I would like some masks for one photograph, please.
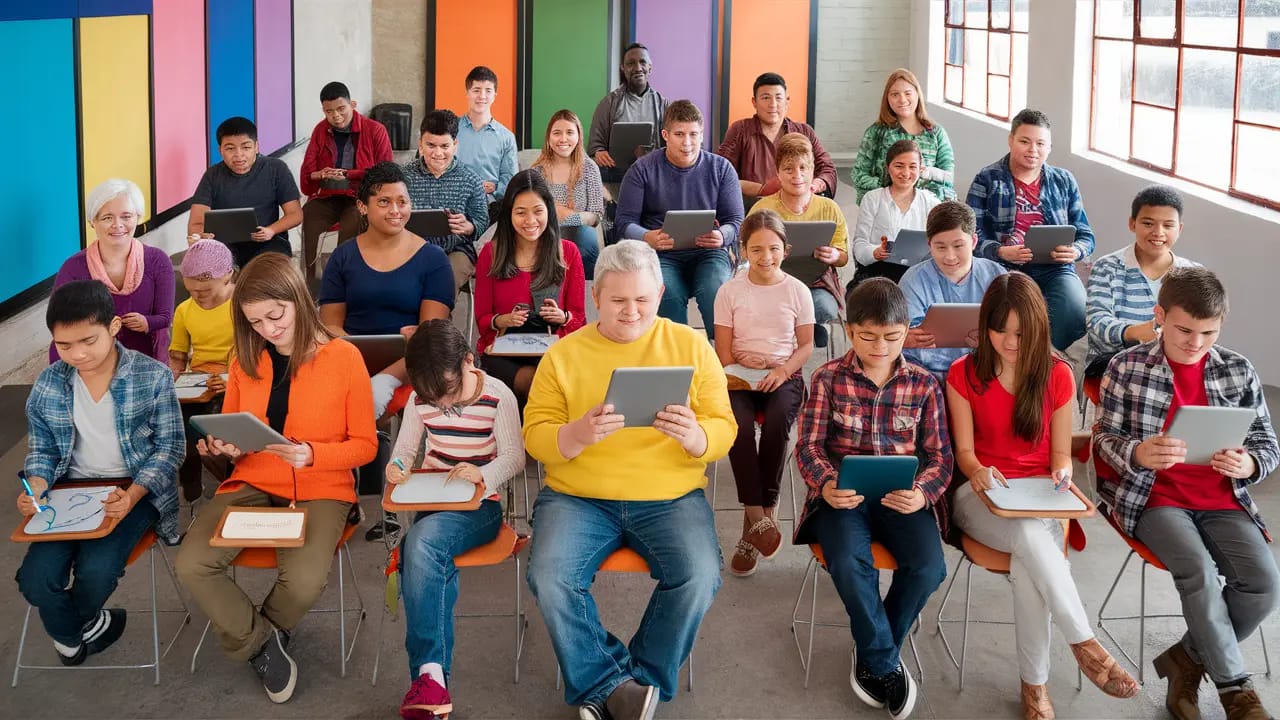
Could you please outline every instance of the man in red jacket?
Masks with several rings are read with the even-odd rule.
[[[339,224],[339,243],[355,237],[360,229],[360,216],[356,206],[356,191],[366,169],[379,162],[393,160],[392,150],[387,131],[382,124],[359,114],[346,86],[339,82],[330,82],[322,88],[319,98],[326,118],[315,126],[301,166],[301,189],[308,199],[303,208],[303,225],[304,275],[314,278],[319,236],[335,223]]]

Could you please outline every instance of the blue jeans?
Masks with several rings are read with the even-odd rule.
[[[401,573],[406,622],[406,647],[411,678],[417,677],[418,668],[427,663],[439,663],[449,674],[454,641],[453,614],[458,595],[458,571],[454,563],[454,557],[493,540],[497,536],[502,520],[501,504],[497,501],[485,500],[477,510],[420,513],[403,540],[401,552]]]
[[[827,290],[823,288],[810,288],[815,312],[814,338],[816,347],[826,347],[830,341],[827,323],[839,320],[839,308],[835,297]]]
[[[727,251],[723,249],[699,249],[695,250],[667,251],[658,253],[665,287],[658,308],[658,316],[683,324],[688,324],[688,303],[691,296],[695,298],[708,336],[714,338],[714,301],[719,288],[732,277],[733,270]]]
[[[1086,297],[1084,288],[1072,264],[1029,264],[1014,268],[1029,275],[1041,289],[1047,305],[1052,345],[1062,352],[1086,334],[1085,307]]]
[[[594,278],[594,270],[600,247],[598,238],[601,231],[598,227],[584,226],[561,226],[561,237],[574,243],[579,250],[582,259],[585,279],[591,282]]]
[[[852,510],[837,510],[824,505],[813,519],[815,535],[827,561],[828,570],[850,618],[850,627],[856,650],[857,663],[879,676],[899,667],[901,647],[928,598],[945,579],[946,571],[938,528],[932,512],[926,508],[906,516],[871,500]],[[879,571],[874,567],[871,546],[873,540],[883,543],[899,564],[883,602],[879,593]]]
[[[530,587],[537,600],[564,675],[566,703],[579,706],[588,701],[603,702],[616,687],[630,678],[658,689],[664,702],[676,695],[680,668],[690,654],[701,621],[721,583],[721,557],[712,511],[701,488],[671,501],[609,501],[570,496],[545,487],[539,494],[533,513],[533,533],[528,576]],[[645,559],[657,584],[635,634],[627,645],[603,628],[590,589],[599,566],[612,552],[628,546]]]
[[[84,625],[98,616],[123,575],[128,557],[141,538],[157,521],[159,514],[153,505],[144,498],[137,503],[109,535],[99,539],[40,542],[31,544],[15,577],[21,593],[30,605],[36,608],[46,631],[52,639],[63,645],[74,647],[81,645]],[[74,582],[67,588],[74,570]]]

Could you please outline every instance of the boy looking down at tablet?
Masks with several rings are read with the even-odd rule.
[[[1172,268],[1198,266],[1195,262],[1174,255],[1172,250],[1182,231],[1182,199],[1175,189],[1154,184],[1142,190],[1132,200],[1129,228],[1136,238],[1132,245],[1104,256],[1093,263],[1087,290],[1088,359],[1084,375],[1090,378],[1100,378],[1105,372],[1110,359],[1125,348],[1156,339],[1156,329],[1153,310],[1164,277]]]
[[[1161,330],[1154,339],[1122,352],[1111,361],[1101,383],[1102,408],[1094,438],[1098,456],[1113,472],[1099,474],[1099,495],[1125,531],[1148,546],[1171,573],[1181,598],[1187,634],[1153,661],[1159,676],[1168,679],[1167,709],[1179,720],[1199,718],[1198,689],[1205,673],[1214,684],[1228,718],[1269,718],[1254,690],[1239,647],[1275,609],[1280,592],[1280,573],[1267,543],[1271,540],[1247,487],[1263,480],[1280,465],[1280,453],[1259,378],[1250,362],[1240,354],[1216,344],[1228,307],[1225,289],[1213,272],[1198,267],[1172,269],[1165,275],[1153,313]],[[1241,448],[1222,448],[1207,467],[1185,464],[1185,440],[1162,434],[1180,407],[1199,405],[1251,408],[1258,413]],[[1226,577],[1220,589],[1218,575]]]
[[[1007,272],[1003,266],[990,260],[973,257],[976,224],[973,211],[966,205],[950,199],[941,203],[929,212],[926,228],[931,259],[907,269],[899,283],[907,299],[911,327],[904,343],[904,357],[909,361],[925,367],[941,382],[945,382],[946,375],[953,362],[968,352],[969,348],[937,348],[934,336],[919,327],[931,306],[937,303],[980,303],[987,288],[996,277]]]
[[[28,450],[22,471],[35,497],[19,491],[16,507],[25,518],[36,514],[36,500],[44,508],[44,492],[64,480],[132,478],[130,487],[114,490],[101,507],[106,517],[120,520],[110,535],[92,540],[67,540],[30,543],[16,577],[20,593],[37,611],[63,665],[79,665],[90,655],[102,652],[120,637],[127,621],[124,608],[103,609],[124,571],[128,556],[149,528],[166,541],[176,542],[178,502],[175,474],[183,456],[184,436],[180,410],[170,371],[156,360],[122,346],[116,339],[122,324],[106,286],[95,280],[80,280],[60,285],[50,296],[46,317],[59,360],[40,373],[27,400]]]
[[[849,680],[855,696],[872,707],[886,707],[895,720],[909,717],[918,696],[915,683],[901,662],[900,650],[922,608],[946,576],[940,536],[946,521],[944,494],[951,477],[952,460],[941,390],[932,374],[900,358],[909,320],[906,300],[898,286],[886,278],[870,278],[849,292],[847,329],[852,347],[847,355],[822,365],[813,374],[809,396],[800,415],[797,460],[809,492],[793,540],[796,544],[816,543],[821,547],[835,585],[849,615],[854,648]],[[866,502],[857,491],[837,489],[838,465],[846,455],[917,455],[921,460],[913,489],[892,491],[878,502]],[[879,594],[879,572],[873,564],[871,542],[882,542],[899,564],[884,600]]]

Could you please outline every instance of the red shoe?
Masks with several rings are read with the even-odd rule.
[[[401,717],[405,720],[445,720],[452,710],[451,700],[447,690],[427,674],[424,673],[414,680],[403,701],[400,711]]]

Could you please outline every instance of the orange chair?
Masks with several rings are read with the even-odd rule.
[[[795,491],[795,463],[790,451],[786,456],[785,462],[787,474],[786,481],[781,489],[780,495],[785,494],[789,495],[791,499],[792,514],[790,518],[778,518],[778,520],[790,520],[794,523],[798,516],[798,501]],[[719,460],[712,464],[712,476],[711,483],[710,504],[714,512],[716,506],[716,499],[718,483],[718,474]],[[764,411],[758,411],[755,416],[755,425],[759,428],[764,422]]]
[[[126,567],[132,566],[143,554],[149,553],[150,564],[152,652],[151,662],[143,664],[121,665],[83,665],[75,666],[22,664],[22,658],[32,609],[29,605],[26,612],[15,658],[15,664],[11,687],[17,687],[20,670],[33,670],[68,671],[140,669],[154,669],[154,686],[160,683],[160,660],[166,656],[190,620],[190,613],[186,606],[173,571],[153,530],[148,530],[134,547],[126,561]],[[173,585],[182,609],[162,610],[157,609],[157,593],[155,569],[156,553],[160,556]],[[161,654],[159,642],[158,617],[159,613],[172,613],[183,612],[183,620]]]
[[[821,545],[813,543],[808,546],[812,555],[807,565],[793,611],[791,629],[805,674],[804,686],[807,690],[811,671],[812,649],[815,627],[828,627],[848,629],[848,623],[828,623],[816,621],[816,599],[818,584],[818,568],[828,570]],[[896,570],[898,565],[893,555],[880,542],[871,542],[873,565],[877,570],[890,571]],[[924,680],[923,667],[913,638],[919,629],[919,618],[908,638],[917,669],[918,682],[923,686]],[[799,611],[806,588],[810,583],[810,576],[812,576],[810,613],[807,620],[799,618]],[[801,647],[801,642],[797,629],[797,625],[807,625],[809,629],[807,650]]]
[[[347,662],[352,654],[359,631],[366,614],[365,607],[359,589],[348,542],[359,527],[358,523],[348,522],[335,548],[335,559],[338,565],[338,604],[336,608],[312,609],[308,613],[337,613],[339,617],[340,661],[340,676],[345,677]],[[231,563],[231,569],[233,580],[236,568],[276,569],[277,555],[275,548],[243,548]],[[343,563],[344,554],[358,606],[351,608],[346,608]],[[190,671],[194,675],[198,656],[211,625],[211,621],[207,621],[191,660]],[[359,612],[349,647],[346,639],[346,616],[348,612]]]

